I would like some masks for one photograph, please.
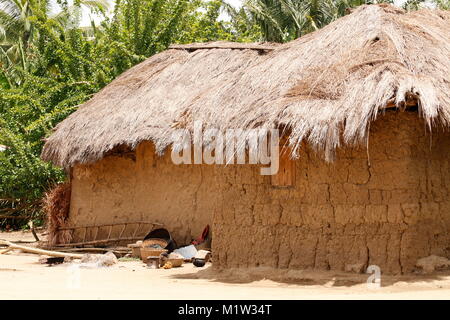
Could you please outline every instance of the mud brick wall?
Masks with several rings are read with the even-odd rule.
[[[384,273],[411,272],[418,258],[433,254],[450,257],[450,135],[437,132],[430,136],[415,113],[404,113],[390,112],[372,124],[368,151],[364,148],[339,150],[336,162],[327,164],[308,148],[303,148],[300,159],[296,161],[296,182],[293,188],[273,188],[266,177],[259,176],[256,168],[222,170],[218,181],[224,181],[220,207],[215,209],[213,251],[215,267],[248,267],[267,266],[277,268],[308,268],[344,270],[347,264],[379,265]]]
[[[162,157],[156,156],[150,143],[141,143],[133,157],[110,156],[92,165],[78,165],[72,169],[72,193],[69,225],[77,225],[128,222],[140,220],[160,222],[166,226],[179,244],[185,244],[199,235],[206,224],[212,225],[214,265],[219,268],[267,266],[278,268],[290,268],[345,269],[345,265],[358,263],[379,265],[385,273],[411,272],[417,259],[432,254],[450,257],[450,134],[439,132],[428,133],[416,113],[389,112],[372,124],[368,152],[365,147],[357,149],[346,148],[339,150],[335,162],[328,164],[314,152],[306,147],[302,149],[300,159],[295,161],[295,186],[287,188],[273,187],[269,176],[261,176],[258,165],[211,166],[207,165],[174,165],[168,152]],[[111,236],[118,236],[121,228],[115,228]],[[99,231],[99,237],[105,236],[107,228]],[[133,231],[130,227],[124,235],[131,235]],[[78,240],[83,237],[83,233],[77,233]]]
[[[73,168],[71,176],[72,185],[71,204],[69,216],[69,225],[74,226],[142,221],[148,221],[161,223],[170,231],[172,236],[179,245],[188,244],[193,239],[198,237],[207,224],[211,225],[215,202],[211,195],[219,195],[212,166],[194,165],[177,166],[172,163],[169,152],[162,157],[155,156],[153,145],[147,142],[139,145],[134,157],[114,156],[109,156],[91,165],[80,165]],[[124,232],[123,236],[132,236],[135,226],[129,226]],[[120,234],[122,226],[113,228],[111,236],[116,237]],[[107,236],[108,228],[101,228],[99,232],[99,238]],[[85,236],[81,230],[75,234],[74,240],[80,240]],[[143,236],[147,233],[143,230],[137,234]],[[91,239],[95,230],[86,236]]]

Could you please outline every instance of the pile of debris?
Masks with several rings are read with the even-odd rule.
[[[126,248],[91,247],[73,248],[61,248],[57,251],[53,250],[47,250],[30,246],[25,246],[4,240],[0,240],[0,246],[5,248],[0,250],[0,254],[4,254],[13,250],[41,255],[40,262],[50,266],[70,262],[72,263],[74,259],[79,260],[75,263],[81,267],[89,268],[108,267],[118,263],[118,257],[128,257],[139,258],[150,268],[160,269],[158,268],[170,269],[176,267],[180,267],[185,263],[192,263],[197,267],[203,267],[207,262],[211,260],[211,239],[209,231],[209,226],[206,226],[200,237],[189,244],[184,246],[178,247],[176,243],[172,238],[168,230],[161,228],[156,229],[150,232],[145,238],[127,246]],[[100,252],[105,254],[93,254],[92,252]],[[78,251],[83,253],[75,253]]]
[[[189,245],[178,247],[176,243],[172,238],[169,232],[163,228],[156,229],[149,233],[144,239],[133,244],[127,246],[132,249],[132,257],[139,258],[151,268],[157,269],[159,268],[170,269],[174,267],[181,267],[184,263],[188,263],[192,262],[196,267],[203,267],[211,258],[210,244],[211,240],[209,234],[209,226],[206,227],[198,239],[192,241]]]

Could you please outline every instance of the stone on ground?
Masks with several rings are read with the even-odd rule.
[[[416,266],[421,269],[424,273],[431,273],[435,271],[442,270],[444,270],[450,268],[450,260],[444,257],[436,256],[437,255],[433,255],[426,257],[422,258],[417,261]]]

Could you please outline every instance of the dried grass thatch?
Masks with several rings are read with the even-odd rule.
[[[152,140],[161,153],[171,142],[171,131],[176,127],[193,128],[193,120],[202,120],[205,126],[223,129],[231,128],[278,127],[288,128],[294,152],[303,139],[324,153],[327,159],[331,159],[336,148],[342,144],[362,143],[367,136],[369,125],[386,107],[402,108],[416,103],[420,114],[431,127],[437,125],[448,127],[450,123],[450,12],[427,9],[409,13],[389,5],[360,6],[351,14],[340,19],[320,30],[283,45],[238,45],[231,43],[214,43],[173,48],[152,57],[124,73],[59,125],[44,147],[42,158],[68,168],[76,163],[94,162],[118,145],[134,147],[143,140]]]
[[[66,226],[66,222],[69,215],[71,191],[71,184],[68,182],[59,184],[46,193],[43,200],[43,208],[46,213],[47,220],[46,221],[47,225],[48,237],[47,239],[50,247],[57,243],[69,243],[71,239],[70,231],[67,230],[63,231],[59,231],[59,228]]]

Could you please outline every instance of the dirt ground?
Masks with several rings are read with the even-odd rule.
[[[7,299],[450,299],[450,273],[438,273],[431,275],[381,276],[381,288],[369,288],[366,282],[369,275],[361,274],[285,270],[281,271],[259,268],[246,271],[239,270],[215,271],[210,264],[202,268],[197,268],[190,264],[186,264],[182,267],[168,270],[160,270],[149,269],[139,261],[121,261],[112,267],[91,269],[77,268],[72,264],[65,264],[49,267],[38,262],[39,256],[15,251],[0,256],[0,300]],[[27,232],[0,233],[0,239],[16,241],[33,241],[31,234]]]

